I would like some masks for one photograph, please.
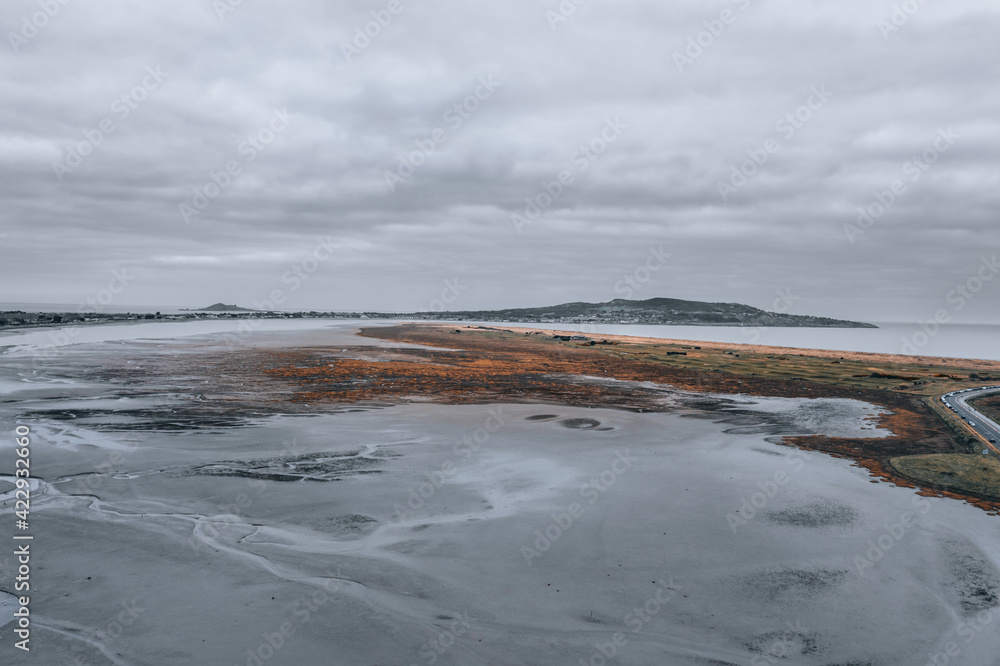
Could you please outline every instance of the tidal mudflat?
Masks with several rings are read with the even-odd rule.
[[[640,406],[592,407],[587,400],[607,378],[576,378],[557,399],[532,401],[530,392],[442,405],[415,389],[410,400],[392,400],[386,392],[356,403],[314,400],[331,389],[330,381],[270,372],[264,354],[282,354],[287,369],[309,354],[330,364],[414,363],[411,345],[354,336],[351,324],[306,332],[258,332],[235,352],[213,335],[99,342],[66,347],[39,367],[27,348],[4,353],[2,470],[12,468],[14,427],[21,423],[33,431],[32,653],[14,650],[10,623],[0,629],[0,655],[10,664],[332,664],[384,666],[434,664],[922,665],[946,655],[950,664],[1000,665],[996,611],[1000,600],[1000,534],[997,519],[975,506],[888,483],[850,460],[788,445],[786,437],[820,435],[866,441],[893,436],[881,423],[883,408],[860,399],[708,394],[634,380],[614,387],[643,397]],[[10,544],[12,494],[3,488],[3,538]],[[1,554],[5,572],[16,566],[14,556]]]

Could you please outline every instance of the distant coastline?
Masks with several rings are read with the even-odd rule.
[[[146,312],[105,312],[96,306],[80,307],[74,312],[36,312],[17,310],[0,312],[0,329],[69,323],[94,323],[111,321],[160,320],[187,320],[197,318],[290,318],[365,319],[472,322],[483,321],[536,325],[560,324],[667,325],[754,327],[851,328],[878,328],[875,324],[822,317],[771,312],[736,303],[711,303],[662,298],[654,298],[643,301],[615,300],[604,303],[567,303],[549,307],[499,310],[414,312],[344,311],[296,311],[256,310],[220,302],[201,309],[179,309],[176,313]]]
[[[0,331],[56,326],[87,325],[149,321],[182,321],[224,319],[373,319],[409,321],[454,322],[487,322],[532,325],[565,324],[622,324],[651,322],[610,321],[605,319],[583,319],[577,318],[555,319],[517,320],[490,318],[459,317],[447,312],[437,313],[389,313],[379,312],[261,311],[251,310],[231,311],[182,310],[177,314],[163,314],[156,312],[97,313],[0,311]],[[670,321],[651,324],[665,326],[744,327],[817,328],[879,328],[872,324],[848,326],[758,323],[754,321],[745,322]]]

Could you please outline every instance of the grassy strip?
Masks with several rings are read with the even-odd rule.
[[[890,466],[900,474],[932,489],[962,494],[968,494],[1000,501],[1000,462],[991,456],[972,454],[930,454],[897,457],[889,460]]]
[[[996,422],[1000,422],[1000,394],[993,394],[979,397],[969,400],[968,403]]]

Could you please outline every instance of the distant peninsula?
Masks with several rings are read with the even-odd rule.
[[[267,318],[271,319],[294,318],[418,320],[441,321],[470,321],[537,324],[615,324],[783,327],[878,328],[874,324],[821,317],[772,312],[736,303],[713,303],[666,298],[652,298],[640,301],[617,299],[602,303],[576,302],[544,307],[494,310],[401,312],[353,311],[297,311],[255,310],[219,302],[205,308],[181,310],[179,314],[143,313],[104,313],[82,308],[76,312],[55,313],[14,311],[0,312],[0,329],[33,326],[48,326],[78,322],[91,323],[136,320],[156,320],[169,321],[230,318],[245,319]]]
[[[790,327],[877,328],[874,324],[821,317],[771,312],[736,303],[714,303],[665,298],[653,298],[639,301],[616,299],[601,303],[574,302],[545,307],[496,310],[411,313],[403,316],[413,319],[491,321],[537,323],[635,324]]]

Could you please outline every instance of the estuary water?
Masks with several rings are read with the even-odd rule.
[[[21,424],[31,431],[32,652],[13,649],[13,625],[0,607],[0,664],[281,664],[486,666],[490,664],[606,664],[668,664],[685,666],[793,663],[806,666],[923,664],[948,650],[951,665],[998,666],[1000,634],[992,629],[1000,593],[1000,537],[995,516],[953,499],[920,497],[915,490],[877,482],[849,461],[775,444],[780,434],[887,437],[871,420],[880,408],[860,401],[715,396],[734,412],[706,411],[665,388],[666,412],[650,413],[547,404],[405,405],[336,405],[306,414],[261,401],[248,408],[223,393],[203,364],[226,348],[222,336],[201,326],[233,321],[87,327],[105,341],[68,344],[41,358],[24,338],[0,350],[0,460],[14,460],[13,430]],[[384,341],[353,337],[351,322],[278,321],[246,340],[246,345],[305,347],[322,340],[332,358],[363,358]],[[255,389],[280,397],[284,388],[262,376]],[[0,555],[0,571],[18,566],[11,555]],[[0,486],[0,506],[10,519],[11,503]]]
[[[518,324],[514,322],[494,323],[487,322],[483,324],[502,326],[507,325],[536,327],[544,329],[575,331],[597,335],[625,335],[669,339],[749,344],[843,351],[1000,360],[1000,324],[944,324],[935,330],[928,326],[926,330],[919,324],[903,323],[877,323],[878,329],[708,326],[555,324]]]
[[[670,339],[750,344],[814,349],[994,360],[1000,360],[1000,324],[944,324],[935,329],[908,323],[879,323],[876,329],[647,325],[599,325],[585,324],[453,321],[448,323],[456,325],[526,326],[549,330],[575,331],[592,335],[626,335]],[[44,348],[89,342],[184,337],[198,335],[221,335],[234,342],[253,337],[245,333],[250,325],[253,331],[287,331],[318,330],[330,327],[344,329],[392,324],[409,320],[343,319],[266,319],[257,320],[219,320],[170,322],[142,322],[69,327],[50,327],[0,332],[0,347]],[[60,329],[77,331],[71,335],[60,335]]]

